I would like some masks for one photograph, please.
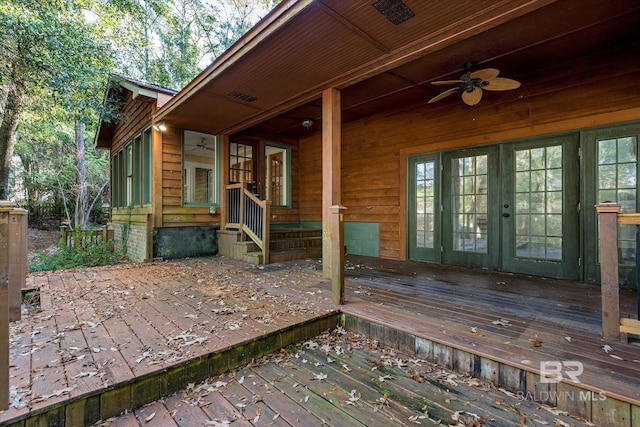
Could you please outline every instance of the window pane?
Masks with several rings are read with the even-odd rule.
[[[273,206],[283,206],[288,205],[289,195],[289,184],[288,180],[289,160],[289,149],[281,147],[265,145],[265,159],[266,183],[267,187],[266,192],[266,199],[271,201]]]
[[[435,227],[434,223],[435,205],[435,161],[431,160],[415,164],[416,172],[415,184],[416,190],[416,198],[415,202],[416,208],[416,243],[418,248],[434,248],[434,233]]]
[[[209,206],[214,205],[218,203],[218,179],[219,171],[217,170],[219,147],[217,135],[213,135],[189,131],[185,131],[183,137],[184,156],[183,165],[183,196],[184,204],[191,204]]]
[[[609,201],[616,202],[621,205],[621,212],[637,212],[637,141],[635,137],[623,137],[597,141],[598,147],[598,169],[597,186],[598,202]],[[621,265],[635,265],[635,231],[632,227],[619,226],[618,247],[620,248],[619,261]],[[633,230],[630,236],[625,235],[625,230]]]
[[[517,150],[515,154],[514,168],[516,169],[516,206],[515,215],[516,225],[515,246],[516,256],[521,257],[545,259],[561,259],[562,253],[562,222],[563,198],[562,145],[523,150]],[[530,169],[519,159],[530,158]]]
[[[487,155],[482,155],[455,159],[452,160],[452,185],[454,189],[454,195],[452,199],[453,227],[453,249],[459,251],[482,253],[487,253],[488,249],[487,244],[487,190],[486,186],[487,180]]]

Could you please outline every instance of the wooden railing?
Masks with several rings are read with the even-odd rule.
[[[640,335],[640,321],[633,319],[620,318],[618,248],[618,225],[633,225],[640,226],[640,213],[632,213],[620,214],[620,204],[609,202],[603,202],[596,206],[600,219],[600,245],[599,249],[600,257],[601,290],[602,306],[602,333],[604,338],[613,339],[620,339],[621,334],[629,334]],[[640,272],[640,254],[636,244],[636,266]],[[640,292],[639,294],[638,306],[640,311]],[[640,234],[637,233],[637,243],[640,239]],[[638,314],[640,319],[640,312]]]
[[[243,236],[247,236],[260,248],[263,253],[263,263],[269,264],[270,222],[270,208],[271,202],[266,200],[262,201],[248,190],[246,183],[239,183],[237,184],[231,184],[226,187],[226,197],[225,224],[225,228],[240,230]]]
[[[80,247],[86,248],[86,247],[99,244],[101,242],[105,243],[114,238],[114,230],[107,229],[107,226],[100,229],[90,230],[72,230],[64,228],[61,228],[61,232],[60,243],[67,246]]]

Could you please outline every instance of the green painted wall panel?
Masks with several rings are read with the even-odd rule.
[[[156,240],[156,256],[168,259],[189,257],[192,256],[199,256],[214,255],[218,253],[217,231],[220,227],[202,226],[197,227],[179,227],[163,228],[157,229]]]
[[[374,222],[344,222],[344,234],[345,244],[348,254],[379,257],[379,224]],[[302,228],[321,228],[323,224],[319,221],[303,221],[301,224]]]

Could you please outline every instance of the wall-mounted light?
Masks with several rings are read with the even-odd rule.
[[[165,132],[167,129],[166,125],[164,121],[160,121],[152,126],[154,130],[162,132]]]
[[[308,130],[310,129],[314,122],[314,120],[310,118],[305,118],[307,119],[303,119],[301,123],[304,128]]]

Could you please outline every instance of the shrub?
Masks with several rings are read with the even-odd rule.
[[[51,271],[78,268],[99,266],[116,264],[125,261],[125,257],[121,254],[113,250],[113,241],[104,242],[100,241],[98,243],[84,247],[78,247],[68,246],[58,243],[54,252],[50,253],[46,253],[41,251],[37,252],[35,260],[29,263],[29,272]]]

